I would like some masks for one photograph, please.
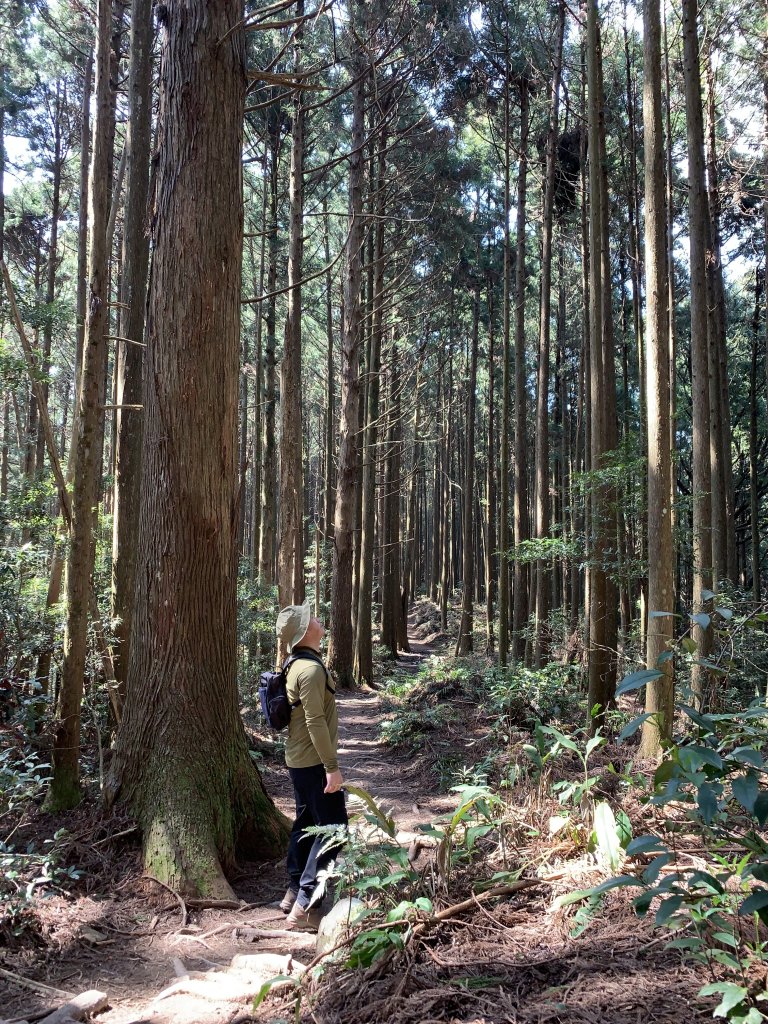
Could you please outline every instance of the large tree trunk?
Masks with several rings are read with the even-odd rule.
[[[132,621],[137,549],[135,543],[139,513],[143,416],[139,409],[129,407],[141,405],[144,327],[149,253],[147,233],[147,211],[152,112],[151,94],[153,29],[151,0],[133,0],[131,17],[129,94],[130,114],[126,143],[128,159],[121,289],[120,339],[117,344],[116,439],[112,566],[112,613],[117,649],[115,672],[119,691],[124,699],[127,680],[127,667]]]
[[[98,501],[100,477],[100,393],[106,370],[107,352],[109,257],[107,245],[115,129],[115,94],[111,77],[112,5],[110,0],[98,0],[96,29],[96,111],[93,136],[93,154],[88,189],[90,236],[88,275],[90,296],[85,338],[77,433],[74,441],[75,457],[70,546],[66,576],[67,619],[64,641],[64,662],[53,753],[53,777],[46,804],[51,811],[75,806],[80,798],[80,714],[85,668],[91,581],[95,555],[94,510]]]
[[[362,317],[361,302],[363,234],[363,148],[365,95],[361,53],[356,51],[350,69],[353,81],[353,104],[349,169],[349,228],[345,263],[338,471],[334,520],[333,575],[329,666],[340,686],[348,688],[354,685],[353,662],[354,655],[352,622],[354,537],[356,498],[359,482],[357,442],[360,392],[359,361],[362,338]],[[362,34],[363,4],[357,3],[354,29]]]
[[[145,385],[145,453],[139,535],[140,558],[126,708],[107,789],[108,802],[123,798],[142,827],[145,870],[177,891],[221,899],[233,896],[222,872],[232,867],[237,848],[262,856],[275,856],[283,844],[284,827],[251,762],[239,713],[236,678],[237,490],[237,418],[242,231],[241,132],[246,80],[244,37],[233,28],[243,18],[243,0],[190,0],[164,9],[159,149],[153,222],[154,255],[148,321]]]
[[[659,0],[646,0],[644,11],[644,68],[643,114],[645,163],[645,225],[647,324],[647,382],[648,522],[647,539],[648,561],[648,609],[646,663],[649,669],[659,668],[663,675],[647,685],[645,710],[655,716],[644,721],[640,753],[646,757],[656,757],[661,749],[660,740],[671,737],[674,703],[674,681],[671,657],[659,664],[659,658],[668,650],[673,636],[674,572],[674,552],[670,501],[672,466],[669,438],[670,397],[669,339],[664,158],[664,137],[661,94],[661,24]]]

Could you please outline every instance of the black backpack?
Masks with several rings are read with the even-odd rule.
[[[289,656],[280,671],[268,671],[261,673],[259,684],[259,696],[263,713],[268,725],[275,731],[279,731],[285,728],[289,723],[292,711],[296,707],[300,706],[301,701],[291,702],[288,697],[287,690],[287,672],[295,661],[302,659],[311,660],[321,665],[326,673],[326,687],[334,693],[328,682],[328,673],[321,659],[308,651],[303,651],[293,655]]]

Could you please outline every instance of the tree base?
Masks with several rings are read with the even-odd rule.
[[[206,784],[212,782],[210,765],[204,778],[205,767],[196,762],[185,767],[190,774],[183,783],[180,771],[174,772],[144,759],[131,767],[139,774],[131,787],[125,773],[123,786],[116,775],[122,769],[117,758],[105,791],[106,805],[111,806],[118,797],[124,800],[135,817],[143,833],[143,860],[145,872],[170,889],[187,897],[232,901],[235,897],[225,876],[236,867],[236,857],[258,860],[273,859],[282,855],[287,847],[290,824],[266,792],[258,772],[248,758],[240,770],[219,779],[219,785],[209,788]],[[198,770],[201,776],[196,784],[192,779]]]
[[[71,810],[78,806],[82,799],[82,793],[79,781],[54,777],[51,786],[48,791],[43,804],[43,811],[50,813],[56,813]]]

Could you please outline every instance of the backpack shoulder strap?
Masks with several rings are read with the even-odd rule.
[[[286,697],[287,695],[287,686],[288,672],[292,665],[299,659],[300,655],[289,655],[283,664],[282,669],[282,673],[286,689]],[[295,702],[291,702],[289,697],[289,702],[292,709],[301,706],[301,701],[299,698]]]
[[[323,669],[325,673],[326,688],[335,695],[335,689],[330,685],[329,678],[329,671],[320,657],[307,650],[302,650],[289,656],[284,665],[284,671],[287,672],[288,668],[296,661],[300,659],[312,661],[320,665]]]

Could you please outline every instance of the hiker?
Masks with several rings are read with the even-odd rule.
[[[318,881],[318,874],[335,857],[338,847],[327,849],[327,836],[306,836],[303,830],[310,826],[329,825],[346,826],[348,822],[342,785],[343,781],[337,758],[338,721],[334,687],[320,656],[320,645],[325,631],[322,623],[310,614],[309,604],[283,607],[277,618],[276,632],[286,646],[292,661],[286,674],[286,688],[292,709],[285,749],[286,762],[294,788],[296,816],[291,832],[287,857],[289,887],[279,907],[288,916],[285,927],[290,930],[317,931],[322,915],[318,900],[310,906]]]

